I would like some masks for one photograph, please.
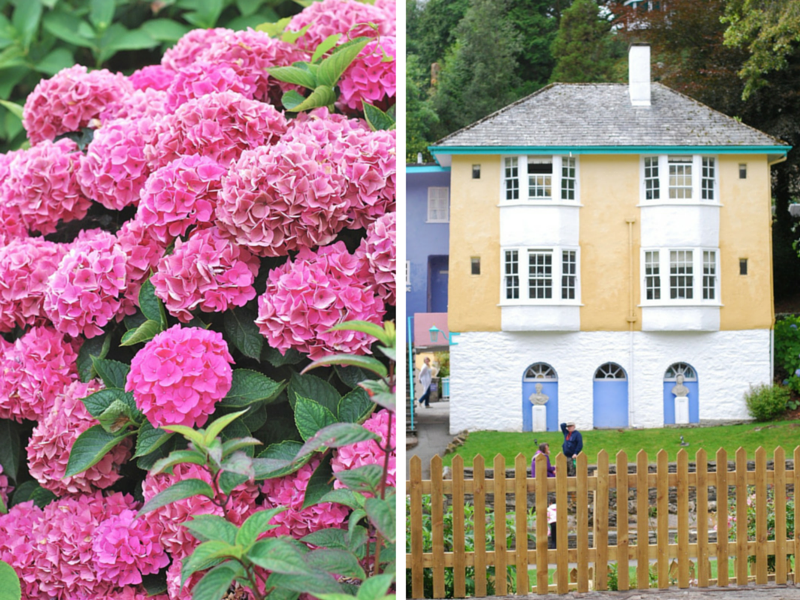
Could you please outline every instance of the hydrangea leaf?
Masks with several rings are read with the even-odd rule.
[[[288,393],[290,405],[294,408],[298,397],[302,397],[312,399],[322,406],[328,409],[331,413],[336,414],[341,396],[337,390],[329,383],[313,375],[293,373],[289,384]]]
[[[370,399],[366,391],[362,387],[357,387],[341,398],[338,406],[337,413],[339,420],[350,423],[361,423],[367,419],[374,409],[375,405]]]
[[[322,548],[344,549],[348,549],[346,533],[343,529],[337,528],[329,528],[316,531],[301,538],[301,542]]]
[[[167,591],[166,568],[160,572],[155,574],[143,575],[142,578],[142,584],[149,597],[155,596],[161,594],[165,594]]]
[[[362,559],[365,554],[366,546],[369,539],[369,535],[366,527],[358,526],[350,529],[347,536],[349,549]],[[359,495],[360,499],[364,497]]]
[[[366,370],[371,371],[383,377],[387,377],[388,373],[385,365],[378,360],[372,357],[346,354],[335,354],[315,361],[306,367],[302,372],[304,374],[310,370],[315,368],[334,365],[347,365],[356,366]]]
[[[145,420],[139,430],[137,440],[134,458],[144,456],[153,452],[160,447],[172,437],[174,433],[167,432],[159,428],[154,428],[150,422]]]
[[[358,560],[349,550],[343,549],[318,549],[310,552],[306,557],[306,561],[313,567],[319,570],[361,580],[365,579],[366,575]]]
[[[205,446],[203,433],[195,430],[187,426],[181,425],[162,425],[161,428],[167,431],[181,434],[183,436],[194,444],[198,448],[202,448]]]
[[[296,471],[309,461],[311,457],[310,453],[306,456],[304,460],[296,460],[297,451],[302,447],[299,442],[287,440],[276,444],[272,444],[259,454],[257,459],[253,462],[256,473],[255,480],[270,479],[280,477],[290,474]]]
[[[358,38],[338,47],[334,53],[320,62],[317,77],[318,81],[324,86],[328,86],[332,88],[357,56],[372,39],[368,38]]]
[[[111,22],[113,18],[116,6],[114,0],[91,0],[89,18],[92,24],[99,29],[105,29]]]
[[[19,433],[17,424],[9,420],[0,420],[0,440],[4,441],[0,444],[0,464],[4,473],[16,482],[20,458],[20,451],[21,447]]]
[[[377,435],[369,431],[360,425],[353,423],[336,423],[321,429],[312,437],[305,442],[296,454],[295,461],[309,455],[323,447],[336,448],[371,439],[379,440]]]
[[[111,434],[105,431],[101,425],[96,425],[83,432],[75,441],[71,449],[65,476],[72,476],[82,472],[98,463],[107,453],[124,439],[135,432],[131,431],[121,434]]]
[[[254,471],[253,459],[244,452],[241,451],[237,451],[223,461],[221,467],[223,471],[243,476],[249,479],[253,479],[255,474]]]
[[[385,345],[390,346],[394,346],[394,340],[387,330],[377,324],[366,321],[357,320],[353,320],[338,324],[330,328],[330,331],[358,331],[374,337]]]
[[[229,425],[238,418],[246,413],[247,409],[233,413],[231,413],[220,417],[207,426],[204,438],[204,443],[208,445]]]
[[[390,130],[394,129],[396,126],[396,121],[386,113],[374,106],[362,100],[362,104],[365,118],[373,131]]]
[[[52,502],[56,500],[57,496],[51,491],[39,486],[32,490],[28,500],[32,500],[36,506],[43,509]]]
[[[255,29],[258,31],[265,32],[271,37],[275,38],[280,37],[291,20],[291,17],[287,17],[273,23],[265,23],[258,25]]]
[[[8,101],[4,100],[0,100],[0,105],[7,109],[9,112],[21,119],[23,118],[23,108],[21,105]]]
[[[260,362],[262,349],[264,345],[264,338],[260,333],[255,322],[256,313],[246,306],[226,311],[223,317],[223,328],[226,338],[244,355]]]
[[[233,561],[228,561],[217,566],[206,574],[194,587],[192,595],[193,600],[218,600],[226,594],[231,584],[236,577],[243,573],[243,569],[241,565]]]
[[[163,42],[173,43],[177,41],[191,29],[178,22],[168,19],[151,19],[142,24],[141,29],[149,35],[155,40]]]
[[[176,441],[180,438],[170,437],[166,442],[159,446],[154,450],[138,458],[137,463],[138,468],[147,471],[151,468],[156,461],[168,455],[168,454],[177,447]]]
[[[108,433],[115,434],[124,429],[130,424],[135,423],[132,419],[133,415],[128,405],[120,399],[116,399],[112,403],[98,418],[98,422]]]
[[[394,579],[394,575],[389,573],[385,573],[364,580],[360,588],[357,596],[357,600],[380,600],[385,596]]]
[[[236,451],[246,448],[252,448],[253,446],[262,445],[261,441],[252,437],[245,437],[243,438],[234,438],[224,442],[223,445],[223,457],[226,457]]]
[[[4,515],[8,513],[8,507],[7,507],[5,502],[2,497],[1,495],[0,498],[0,515]]]
[[[312,437],[321,429],[329,425],[336,423],[336,417],[331,411],[317,402],[308,398],[298,396],[294,409],[296,425],[303,439],[307,440]]]
[[[0,560],[0,590],[2,590],[2,596],[3,600],[20,600],[21,596],[21,585],[20,580],[14,569],[7,563]]]
[[[307,32],[311,26],[311,22],[298,31],[283,31],[281,37],[282,41],[292,44],[296,42],[299,38]]]
[[[269,524],[275,515],[287,509],[287,507],[278,507],[268,510],[263,510],[255,512],[244,522],[236,535],[235,542],[238,545],[246,549],[250,548],[261,534],[277,526]]]
[[[169,469],[179,464],[189,463],[197,465],[206,465],[205,456],[201,453],[194,450],[175,450],[166,457],[158,460],[154,463],[150,470],[151,475],[156,475]]]
[[[54,10],[46,14],[43,19],[43,28],[55,37],[74,45],[88,48],[92,48],[93,42],[79,33],[81,24],[87,24],[71,13],[61,10]]]
[[[230,390],[226,396],[220,401],[220,405],[231,407],[245,407],[257,402],[264,402],[269,403],[276,400],[286,385],[284,382],[277,382],[256,371],[245,369],[234,369],[232,375],[232,382]]]
[[[365,510],[369,519],[372,524],[380,533],[384,538],[390,541],[394,541],[396,534],[396,519],[395,496],[392,494],[383,499],[376,497],[368,498],[365,503]]]
[[[343,34],[336,33],[329,36],[318,45],[313,54],[311,59],[311,63],[316,63],[323,55],[336,46],[336,45],[341,38]]]
[[[131,366],[115,360],[100,358],[92,356],[92,363],[95,370],[107,388],[116,388],[125,389],[128,374]]]
[[[381,353],[382,353],[392,361],[397,362],[396,349],[393,347],[377,346]]]
[[[146,342],[150,340],[163,330],[160,322],[151,320],[147,320],[137,328],[128,331],[121,337],[120,346],[130,346],[141,343]]]
[[[261,355],[261,359],[269,362],[274,367],[280,367],[286,365],[294,365],[303,361],[307,357],[291,347],[283,354],[278,350],[265,344],[264,344]]]
[[[282,102],[286,110],[292,112],[299,112],[332,105],[336,100],[336,94],[330,86],[324,85],[318,85],[311,93],[308,97],[304,98],[294,90],[285,93],[282,98]]]
[[[332,455],[328,452],[312,474],[308,482],[304,496],[302,508],[304,509],[310,506],[317,504],[324,495],[333,490],[333,472],[331,466],[331,459]]]
[[[198,571],[208,569],[236,556],[238,553],[236,547],[225,541],[212,540],[199,545],[188,558],[183,561],[181,569],[181,585],[185,584],[186,580],[193,574]],[[235,531],[235,526],[231,526]]]
[[[314,90],[317,86],[317,81],[313,74],[306,70],[292,66],[286,67],[273,67],[267,68],[267,72],[273,77],[278,80],[288,83],[302,86]]]
[[[396,412],[396,399],[395,395],[389,387],[384,381],[364,381],[358,385],[365,390],[369,396],[371,401],[384,407],[392,412]]]
[[[366,492],[375,494],[379,487],[384,473],[380,465],[365,465],[361,467],[336,473],[335,477],[348,488],[356,492]]]
[[[238,528],[224,518],[216,515],[194,515],[192,520],[182,523],[182,526],[189,530],[196,539],[201,542],[216,541],[221,541],[231,545],[235,545]]]
[[[138,512],[138,516],[148,513],[161,507],[176,501],[199,495],[213,499],[214,492],[210,485],[204,481],[199,479],[190,478],[178,482],[161,492],[147,502]]]
[[[341,593],[343,590],[341,585],[335,580],[333,576],[327,573],[313,571],[306,575],[297,575],[278,573],[274,573],[270,575],[270,585],[274,585],[277,589],[284,588],[297,592],[312,594],[316,596],[326,593]]]
[[[305,576],[310,576],[313,572],[304,558],[304,554],[297,546],[282,538],[273,538],[259,541],[254,544],[246,554],[247,558],[255,564],[276,574],[280,573]]]
[[[335,489],[327,493],[322,497],[320,498],[320,502],[331,502],[341,504],[347,506],[352,509],[363,508],[365,501],[364,497],[354,493],[350,490],[344,489]]]
[[[248,429],[250,431],[256,431],[262,428],[266,422],[267,418],[267,413],[266,402],[261,402],[250,405],[250,410],[240,420]]]
[[[83,404],[91,416],[95,418],[99,418],[115,401],[121,401],[124,403],[123,397],[127,394],[124,390],[118,387],[110,387],[96,392],[82,399]]]
[[[104,359],[110,348],[111,339],[107,333],[101,336],[95,337],[85,341],[81,347],[77,360],[77,364],[80,381],[86,383],[92,379],[96,373],[93,364],[93,358]]]
[[[369,379],[366,372],[355,366],[336,365],[335,370],[341,381],[350,388],[356,388],[360,382]]]
[[[138,298],[140,309],[147,319],[159,322],[163,327],[167,327],[166,313],[163,305],[155,294],[155,288],[149,277],[141,287]]]

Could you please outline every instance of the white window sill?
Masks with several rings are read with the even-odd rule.
[[[704,200],[706,201],[688,200],[666,200],[661,199],[657,200],[641,200],[637,207],[672,206],[696,206],[721,207],[724,205],[717,201],[712,201]]]
[[[692,300],[693,301],[647,301],[638,305],[639,308],[657,307],[660,308],[684,308],[688,307],[709,308],[720,308],[724,306],[721,302],[711,301],[704,301],[700,302]]]
[[[426,224],[449,224],[449,220],[425,220]]]
[[[580,307],[585,306],[579,301],[559,301],[549,300],[535,301],[526,300],[522,301],[503,301],[497,304],[498,307],[522,306],[539,307],[545,306],[566,307]]]
[[[496,206],[500,207],[525,206],[557,206],[574,207],[578,208],[584,206],[577,201],[561,200],[515,200],[511,201],[501,201],[501,203]]]

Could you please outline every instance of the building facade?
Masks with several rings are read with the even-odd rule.
[[[431,151],[442,166],[450,166],[449,328],[461,334],[451,350],[451,430],[556,430],[560,421],[573,420],[581,427],[656,427],[675,422],[748,418],[743,397],[749,386],[772,381],[772,290],[770,165],[784,159],[788,146],[649,79],[649,46],[631,47],[629,84],[554,84],[440,141]]]

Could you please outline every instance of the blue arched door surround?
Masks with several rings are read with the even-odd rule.
[[[609,362],[602,365],[595,371],[593,386],[593,427],[598,428],[613,428],[628,427],[628,382],[625,370],[618,364]]]
[[[523,417],[523,431],[530,432],[533,428],[532,410],[533,405],[530,400],[531,395],[536,393],[536,384],[542,384],[541,394],[548,396],[546,404],[546,431],[559,431],[558,414],[558,379],[556,371],[548,364],[540,362],[530,365],[525,371],[523,377],[522,411]]]
[[[675,424],[675,396],[671,391],[676,385],[676,379],[678,374],[684,375],[684,385],[689,391],[688,395],[689,401],[689,419],[690,423],[699,423],[699,388],[697,372],[689,363],[679,362],[671,365],[666,371],[664,376],[663,395],[664,419],[664,424]]]

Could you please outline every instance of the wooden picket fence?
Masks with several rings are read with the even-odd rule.
[[[616,457],[616,474],[609,473],[609,456],[604,450],[598,454],[595,473],[588,475],[586,454],[577,456],[577,477],[567,477],[566,458],[560,453],[556,458],[556,478],[547,478],[545,457],[537,458],[536,479],[528,477],[529,462],[521,453],[516,457],[513,477],[507,479],[504,456],[495,456],[493,478],[486,478],[483,456],[474,457],[472,480],[465,480],[462,457],[453,457],[452,479],[444,480],[441,457],[431,459],[431,480],[422,480],[420,457],[412,457],[406,489],[410,500],[410,552],[405,558],[411,581],[410,598],[424,598],[424,569],[432,570],[433,598],[445,598],[445,569],[452,569],[453,597],[466,598],[466,568],[474,567],[474,596],[487,596],[487,567],[495,567],[494,595],[583,591],[607,589],[608,565],[617,563],[618,590],[650,588],[650,561],[655,559],[658,589],[668,588],[672,578],[679,588],[700,587],[788,582],[786,577],[793,576],[790,557],[800,550],[800,528],[794,527],[794,537],[787,539],[787,494],[794,500],[800,485],[800,446],[794,450],[794,469],[787,469],[784,449],[775,449],[772,470],[767,468],[767,452],[761,447],[755,453],[755,470],[748,470],[746,452],[741,447],[735,454],[735,470],[728,470],[728,454],[721,448],[716,454],[717,470],[709,469],[706,450],[696,451],[696,472],[689,472],[688,454],[683,448],[677,453],[677,472],[670,473],[666,450],[658,451],[655,474],[648,471],[648,455],[642,450],[636,456],[636,473],[629,473],[627,455],[620,451]],[[494,550],[486,550],[486,519],[474,518],[474,552],[465,551],[465,504],[473,503],[476,517],[484,515],[488,494],[493,494]],[[549,494],[538,491],[554,492],[557,509],[557,550],[548,549],[548,526],[546,518],[537,518],[535,532],[528,534],[527,521],[527,495],[534,494],[536,515],[546,515]],[[755,539],[748,540],[747,527],[738,528],[734,540],[728,526],[729,492],[735,489],[736,523],[747,523],[747,497],[755,488]],[[423,551],[423,497],[430,494],[432,552]],[[512,548],[507,547],[506,524],[506,495],[514,495],[515,540]],[[609,545],[609,492],[615,489],[619,517],[616,521],[616,545]],[[443,521],[445,502],[453,503],[452,551],[445,551]],[[709,542],[709,486],[717,489],[716,522],[717,542]],[[628,522],[628,490],[636,489],[636,544],[631,544]],[[677,535],[671,544],[668,518],[670,488],[675,488],[677,499]],[[767,486],[774,486],[775,539],[768,541]],[[689,500],[691,487],[696,489],[696,542],[690,543]],[[575,548],[568,548],[568,498],[575,503]],[[656,544],[650,543],[649,517],[653,515],[649,500],[651,489],[655,489]],[[509,566],[516,567],[516,589],[510,590],[505,575]],[[717,558],[718,579],[711,579],[710,558]],[[629,563],[637,560],[636,579],[629,582]],[[589,538],[589,504],[594,506],[591,546]],[[548,585],[548,565],[555,565],[554,584]],[[767,573],[769,555],[776,556],[774,573]],[[537,581],[529,581],[528,566],[535,567]],[[728,577],[729,558],[733,558],[735,577]],[[529,549],[529,534],[535,540],[535,548]],[[755,564],[748,569],[750,556],[755,556]],[[578,564],[571,572],[568,563]]]

